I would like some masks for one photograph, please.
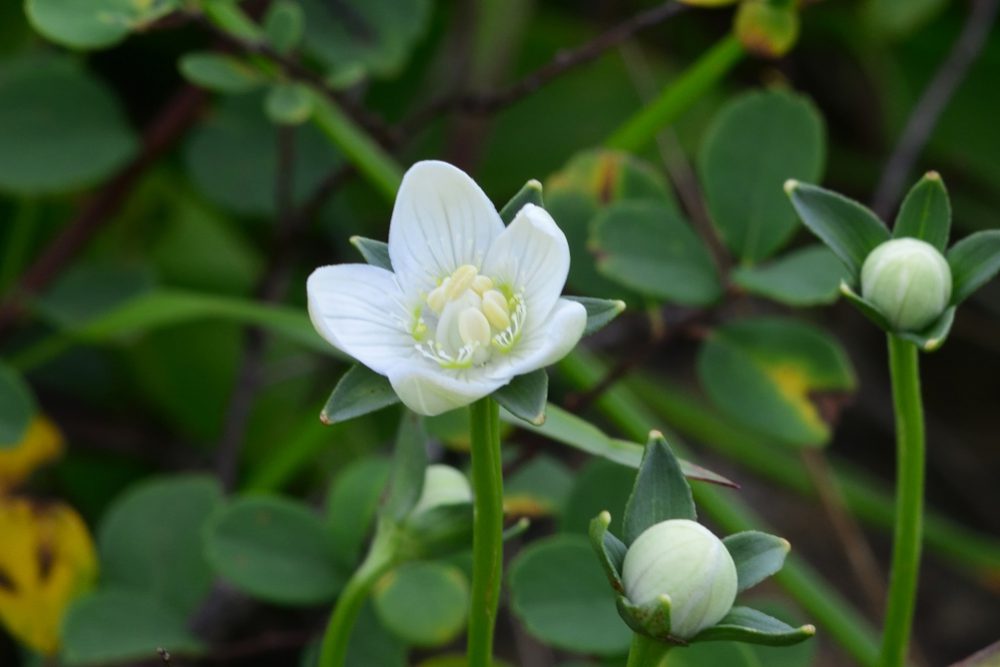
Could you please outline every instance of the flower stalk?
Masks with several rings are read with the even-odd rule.
[[[395,565],[397,548],[396,528],[387,522],[381,522],[366,558],[350,578],[340,595],[323,636],[320,655],[319,667],[343,667],[346,663],[351,635],[359,614],[371,590],[380,577]]]
[[[468,627],[467,654],[469,667],[490,667],[492,660],[493,639],[502,574],[503,554],[503,488],[499,428],[499,406],[491,397],[484,397],[471,405],[471,451],[474,500],[473,551],[473,574]]]
[[[633,637],[626,667],[660,667],[665,664],[665,658],[671,646],[635,632]]]
[[[897,446],[897,488],[894,542],[880,663],[884,667],[901,667],[906,663],[915,603],[921,551],[925,463],[925,441],[923,411],[920,390],[917,346],[892,334],[888,334],[889,362],[896,424]]]

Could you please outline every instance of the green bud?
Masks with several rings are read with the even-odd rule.
[[[799,18],[797,9],[791,5],[786,6],[767,0],[745,0],[737,11],[735,22],[735,32],[740,41],[747,50],[759,56],[767,58],[777,58],[783,56],[794,46],[799,34]]]
[[[722,541],[699,523],[684,519],[674,519],[655,524],[643,532],[630,546],[624,560],[623,579],[626,595],[632,604],[652,611],[657,607],[661,596],[667,596],[670,601],[670,635],[686,640],[722,619],[731,610],[737,591],[737,576],[734,561]]]
[[[862,296],[879,310],[896,331],[920,331],[939,317],[949,305],[952,289],[952,277],[948,263],[935,247],[921,240],[910,238],[899,238],[882,243],[869,254],[863,265],[861,274]]]
[[[420,498],[411,512],[412,516],[440,506],[467,503],[471,502],[472,496],[470,485],[465,475],[460,471],[450,466],[439,464],[433,464],[426,467],[424,485]]]

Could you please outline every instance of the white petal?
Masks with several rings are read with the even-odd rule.
[[[421,359],[402,362],[390,369],[388,376],[393,388],[403,403],[410,409],[422,415],[433,416],[468,405],[481,398],[490,394],[510,381],[510,376],[498,378],[488,375],[488,366],[458,371],[445,369]]]
[[[447,163],[436,161],[423,161],[415,164],[406,172],[396,198],[389,231],[389,253],[393,268],[407,292],[416,289],[428,292],[443,278],[465,263],[480,268],[492,241],[504,231],[504,226],[494,206],[475,182],[461,170]]]
[[[545,209],[528,203],[518,213],[510,225],[496,240],[491,247],[482,272],[500,283],[505,283],[524,291],[528,309],[528,326],[533,328],[540,320],[545,319],[563,290],[569,270],[570,260],[569,247],[565,235]]]
[[[587,317],[585,307],[578,302],[559,298],[543,325],[535,327],[525,334],[510,354],[509,365],[505,372],[514,375],[521,375],[551,365],[566,356],[576,345],[582,337]]]
[[[385,375],[390,367],[401,359],[415,355],[414,342],[407,328],[407,310],[403,303],[403,296],[392,272],[374,266],[358,264],[344,264],[317,268],[307,280],[308,309],[313,325],[323,338],[342,351],[376,372]]]

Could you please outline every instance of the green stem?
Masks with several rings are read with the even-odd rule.
[[[402,172],[397,162],[366,133],[359,127],[326,95],[313,91],[313,121],[317,126],[370,183],[389,201],[393,200],[402,180]]]
[[[634,633],[626,667],[660,667],[664,664],[666,655],[669,650],[669,645],[662,643],[638,633]]]
[[[502,573],[503,549],[503,487],[499,431],[499,405],[492,399],[486,396],[470,406],[471,420],[471,451],[474,498],[473,575],[469,616],[467,649],[468,667],[491,667],[493,638]]]
[[[897,455],[897,485],[896,518],[891,568],[880,663],[883,667],[901,667],[906,661],[916,597],[921,547],[925,461],[925,443],[922,402],[920,390],[918,352],[914,344],[888,334],[889,363],[896,423]]]
[[[352,630],[359,614],[372,588],[379,578],[392,567],[395,562],[396,540],[394,527],[387,523],[380,523],[367,556],[360,566],[352,575],[339,597],[324,634],[321,647],[319,667],[345,667]]]
[[[832,587],[802,559],[790,558],[775,578],[802,607],[823,631],[864,667],[874,667],[878,662],[878,644],[874,631],[863,617]],[[618,384],[596,400],[595,406],[630,439],[644,442],[650,429],[657,428],[666,433],[677,455],[689,457],[680,439],[652,414],[635,394]],[[727,492],[708,484],[694,484],[693,490],[697,504],[720,528],[729,533],[745,530],[769,530],[764,520]],[[563,376],[575,389],[586,389],[600,381],[607,371],[606,366],[582,349],[578,348],[558,364]]]
[[[640,150],[653,141],[658,132],[675,121],[680,114],[687,109],[728,73],[743,57],[746,52],[736,37],[731,35],[724,38],[703,55],[677,79],[671,82],[657,97],[631,117],[605,142],[608,147],[628,151]]]

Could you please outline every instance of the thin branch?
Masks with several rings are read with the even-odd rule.
[[[177,142],[195,120],[207,99],[206,92],[192,86],[185,86],[171,98],[164,109],[150,124],[144,134],[143,146],[139,154],[96,194],[74,220],[69,223],[22,275],[16,288],[12,290],[0,308],[0,331],[9,326],[22,314],[24,301],[47,287],[65,266],[77,256],[90,240],[115,214],[146,171]]]
[[[895,148],[884,168],[873,199],[873,208],[881,217],[886,218],[898,202],[918,156],[926,144],[939,118],[980,53],[996,17],[1000,0],[973,0],[970,12],[963,27],[950,52],[926,87],[911,114]]]
[[[577,48],[558,52],[550,62],[506,88],[494,93],[451,95],[431,103],[401,124],[404,135],[422,127],[444,113],[455,110],[470,114],[490,114],[510,105],[537,91],[553,80],[580,66],[595,60],[609,50],[621,44],[642,30],[656,25],[684,11],[686,6],[672,0],[633,16]]]

